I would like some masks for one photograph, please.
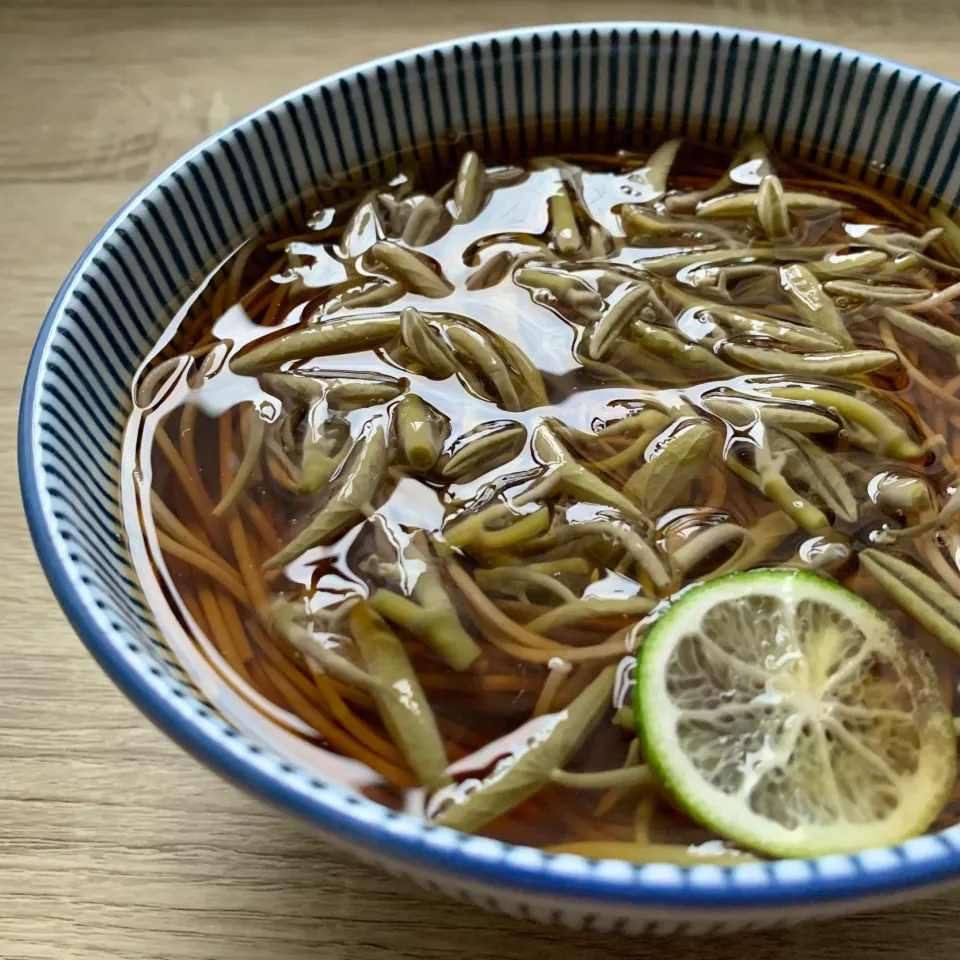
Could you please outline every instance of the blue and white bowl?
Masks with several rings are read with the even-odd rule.
[[[482,151],[548,152],[560,132],[601,148],[678,134],[730,144],[757,130],[781,153],[828,163],[912,201],[960,204],[960,87],[917,70],[835,47],[785,37],[686,25],[622,23],[541,28],[481,36],[412,51],[335,75],[284,97],[217,134],[172,165],[130,201],[96,237],[68,276],[43,323],[28,371],[18,427],[22,494],[35,545],[55,593],[78,633],[109,675],[152,720],[206,764],[260,796],[314,823],[334,842],[422,886],[513,915],[584,928],[638,932],[712,931],[767,926],[876,906],[934,891],[960,878],[960,827],[858,855],[720,867],[643,866],[554,855],[433,827],[339,788],[235,730],[203,701],[159,635],[125,548],[119,508],[120,439],[131,404],[131,379],[159,332],[201,274],[244,238],[271,224],[284,208],[299,215],[300,197],[351,172],[356,182],[384,180],[404,157],[431,159],[457,133]]]

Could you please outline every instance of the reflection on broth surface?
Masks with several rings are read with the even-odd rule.
[[[639,860],[729,862],[745,854],[678,811],[640,746],[633,714],[635,653],[664,599],[688,586],[752,568],[796,568],[842,583],[885,614],[936,669],[938,710],[956,708],[960,613],[957,533],[960,387],[960,226],[837,174],[768,156],[762,143],[750,140],[735,155],[673,141],[651,152],[543,157],[492,168],[469,152],[450,181],[422,182],[414,170],[356,200],[318,209],[306,226],[248,241],[197,287],[140,373],[124,448],[124,511],[138,571],[163,633],[207,697],[227,718],[319,772],[398,809],[508,841]],[[877,748],[895,796],[911,760]],[[874,670],[862,682],[896,697],[898,679]],[[960,809],[955,788],[934,826],[956,822]]]

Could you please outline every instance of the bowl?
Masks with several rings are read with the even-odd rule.
[[[159,634],[125,548],[119,505],[121,435],[131,403],[131,380],[156,334],[189,292],[189,281],[284,209],[294,211],[302,194],[351,173],[354,185],[387,179],[402,157],[426,155],[458,137],[482,150],[549,151],[559,132],[606,148],[653,136],[689,136],[728,144],[761,130],[776,151],[829,164],[916,203],[939,202],[954,210],[960,201],[960,87],[915,69],[828,45],[780,36],[688,25],[609,23],[547,27],[473,37],[388,57],[338,74],[282,97],[202,143],[147,185],[105,226],[70,272],[42,324],[26,378],[19,423],[20,479],[27,517],[44,570],[72,625],[107,673],[147,716],[200,760],[244,788],[317,826],[332,842],[417,884],[488,908],[556,924],[636,933],[701,932],[768,926],[877,906],[932,892],[960,878],[960,827],[856,855],[694,868],[588,860],[467,836],[399,814],[333,784],[234,727],[205,702]]]

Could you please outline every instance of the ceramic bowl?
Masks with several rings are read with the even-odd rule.
[[[689,25],[611,23],[539,28],[457,40],[386,58],[331,76],[269,104],[196,147],[138,193],[102,230],[67,277],[42,325],[25,384],[18,432],[22,494],[35,544],[51,585],[77,632],[112,679],[151,719],[199,759],[241,786],[314,824],[334,842],[418,884],[495,910],[574,927],[643,932],[698,932],[767,926],[885,904],[911,895],[928,894],[960,877],[960,827],[858,855],[717,867],[642,866],[554,855],[433,827],[341,789],[234,728],[201,699],[158,633],[125,549],[119,510],[120,440],[131,401],[131,378],[158,332],[186,295],[190,281],[285,208],[296,213],[299,196],[352,170],[355,182],[385,180],[401,158],[429,156],[456,137],[482,150],[549,152],[559,133],[607,149],[661,136],[687,136],[730,144],[761,130],[776,151],[826,163],[915,202],[938,200],[955,209],[960,199],[960,87],[918,70],[839,48],[791,38]]]

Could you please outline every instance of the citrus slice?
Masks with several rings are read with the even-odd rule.
[[[927,830],[944,805],[955,781],[957,761],[953,722],[927,655],[904,640],[895,626],[870,605],[841,586],[808,573],[783,569],[731,574],[681,591],[649,629],[637,659],[636,714],[644,753],[680,806],[701,824],[739,845],[778,857],[805,857],[847,852],[899,842]]]

